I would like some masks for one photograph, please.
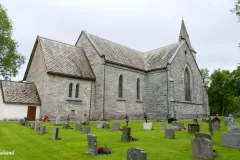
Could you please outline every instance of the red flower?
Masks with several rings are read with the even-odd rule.
[[[98,147],[98,153],[102,153],[103,151],[103,147]]]

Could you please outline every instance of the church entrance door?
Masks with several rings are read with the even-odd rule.
[[[36,117],[36,107],[34,106],[28,106],[27,119],[27,120],[32,121],[34,121]]]

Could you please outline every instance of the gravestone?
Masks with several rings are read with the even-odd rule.
[[[198,125],[198,120],[197,119],[193,119],[193,123]]]
[[[184,129],[185,127],[184,128],[184,123],[180,122],[173,121],[172,124],[172,126],[176,126],[180,129]]]
[[[200,132],[200,125],[194,124],[188,124],[188,133],[193,133]]]
[[[57,126],[61,126],[62,124],[62,123],[59,117],[57,117],[54,125]]]
[[[34,131],[38,131],[40,126],[40,123],[38,122],[36,122],[34,127]]]
[[[69,124],[67,123],[63,123],[63,128],[65,129],[69,129]]]
[[[121,142],[130,142],[131,140],[131,127],[125,126],[124,125],[121,137]]]
[[[40,128],[39,132],[41,135],[46,133],[46,126],[40,126]]]
[[[227,128],[228,126],[228,132],[234,133],[237,132],[235,133],[240,133],[240,127],[238,123],[235,122],[233,123],[228,124]]]
[[[75,125],[75,130],[78,131],[82,131],[82,127],[81,124],[77,123]]]
[[[205,139],[212,140],[212,135],[208,133],[198,132],[195,133],[195,138],[198,139],[196,138],[201,139]]]
[[[225,120],[225,124],[226,126],[231,123],[233,123],[233,117],[226,117]]]
[[[97,138],[97,136],[92,134],[88,134],[87,136],[88,142],[88,153],[93,155],[96,156],[98,155]]]
[[[28,121],[27,122],[27,126],[30,127],[31,127],[31,123]]]
[[[106,123],[101,121],[99,122],[98,123],[97,128],[103,128],[103,124]]]
[[[150,122],[146,123],[143,124],[143,129],[146,130],[152,130],[152,123]]]
[[[109,129],[109,124],[108,123],[104,123],[103,126],[104,129]]]
[[[223,134],[222,132],[222,145],[227,147],[240,149],[240,133],[228,133],[224,132]]]
[[[60,140],[62,139],[58,137],[59,132],[59,128],[53,128],[52,131],[52,139],[55,140]]]
[[[174,135],[175,131],[174,129],[169,129],[171,128],[165,130],[165,138],[170,139],[175,139],[175,133]]]
[[[83,133],[88,134],[90,133],[90,127],[89,126],[85,126],[83,129]]]
[[[113,123],[112,126],[112,130],[115,131],[119,131],[120,129],[120,123]]]
[[[210,160],[214,158],[213,149],[212,141],[208,139],[202,137],[204,137],[207,135],[200,136],[198,135],[196,139],[192,139],[191,143],[192,145],[192,156],[196,158],[200,158]]]
[[[137,148],[129,148],[127,152],[127,160],[147,160],[147,154],[144,150]]]
[[[177,126],[173,126],[170,128],[176,131],[179,131],[181,129]]]
[[[25,124],[23,123],[23,119],[20,119],[19,121],[20,125],[21,125]]]
[[[160,129],[163,130],[167,129],[168,128],[168,124],[160,124]]]
[[[37,122],[33,122],[32,126],[31,127],[33,130],[35,127],[35,123]]]
[[[28,122],[27,117],[24,117],[23,122],[24,124],[23,125],[27,126],[27,120]]]
[[[213,122],[212,123],[212,130],[215,131],[220,131],[220,123],[217,121]]]

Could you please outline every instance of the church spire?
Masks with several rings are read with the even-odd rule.
[[[191,44],[189,36],[187,32],[187,30],[185,26],[184,20],[182,18],[181,30],[180,28],[179,42],[182,42],[180,41],[185,40],[187,43],[191,51],[195,52],[196,54],[196,52],[193,48]]]

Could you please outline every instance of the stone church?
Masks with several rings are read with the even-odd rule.
[[[82,31],[75,45],[71,45],[37,36],[24,77],[24,81],[35,84],[41,101],[40,112],[40,117],[47,115],[52,119],[59,117],[65,117],[69,114],[80,116],[87,114],[91,120],[107,119],[106,120],[125,118],[126,112],[131,119],[142,119],[144,114],[147,113],[149,119],[165,119],[169,117],[186,118],[200,117],[209,114],[208,98],[203,83],[202,77],[198,66],[196,62],[196,52],[191,44],[184,22],[182,21],[179,38],[177,42],[160,48],[145,52],[138,51],[91,34],[85,31]]]

